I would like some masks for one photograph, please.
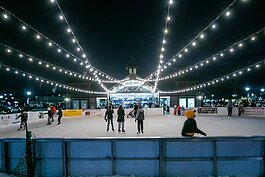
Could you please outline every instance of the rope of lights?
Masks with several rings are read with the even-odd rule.
[[[256,32],[237,42],[209,57],[196,63],[196,64],[189,66],[183,69],[163,77],[158,80],[165,80],[170,79],[175,77],[184,75],[184,74],[189,72],[194,71],[194,70],[209,64],[212,61],[216,61],[216,60],[224,58],[226,53],[228,54],[228,53],[232,54],[236,52],[237,49],[242,49],[244,46],[246,42],[253,42],[258,39],[257,38],[258,35],[263,35],[265,28],[264,26],[263,28]]]
[[[14,48],[4,44],[0,42],[0,46],[3,46],[8,54],[11,54],[12,52],[16,52],[19,59],[28,58],[29,63],[36,63],[34,62],[35,60],[38,65],[50,70],[57,71],[60,73],[64,73],[66,75],[78,78],[85,80],[96,81],[95,79],[89,76],[82,74],[69,70],[66,69],[50,63],[46,61],[39,59],[31,55],[25,53]],[[102,82],[111,83],[117,83],[117,81],[114,81],[102,80]]]
[[[11,16],[18,20],[18,21],[23,24],[20,26],[21,30],[25,32],[26,30],[27,32],[28,28],[32,30],[36,33],[34,37],[35,37],[37,41],[39,41],[43,38],[47,40],[48,41],[47,44],[49,48],[51,48],[55,45],[57,49],[56,49],[58,53],[65,53],[65,57],[69,60],[72,56],[72,61],[75,62],[79,61],[81,66],[87,69],[92,73],[92,72],[96,74],[112,81],[116,81],[117,79],[113,78],[115,77],[110,76],[96,68],[87,63],[87,61],[84,62],[84,61],[67,50],[40,32],[30,25],[25,22],[21,19],[9,11],[4,8],[5,7],[0,6],[0,10],[1,8],[4,12],[5,11],[2,15],[2,17],[5,21],[6,20]],[[95,76],[96,80],[99,80],[99,78]]]
[[[36,75],[31,74],[20,70],[9,66],[4,64],[0,63],[0,69],[2,69],[3,68],[6,72],[13,73],[16,75],[20,75],[31,80],[35,80],[36,82],[47,83],[45,84],[61,88],[68,90],[72,90],[73,91],[85,93],[98,94],[107,94],[107,92],[99,92],[87,90],[74,87],[64,84],[62,84],[58,82],[43,78]]]
[[[183,57],[189,50],[189,48],[198,46],[197,45],[198,38],[200,40],[204,40],[206,36],[206,31],[210,29],[215,30],[217,29],[217,23],[216,23],[222,16],[229,17],[231,16],[231,13],[229,9],[231,9],[231,7],[239,0],[234,0],[231,4],[226,7],[213,21],[211,21],[209,25],[208,25],[195,37],[176,54],[173,57],[160,67],[160,72],[164,71],[166,69],[174,63],[175,63],[178,58],[183,58]],[[157,71],[155,72],[154,72],[150,75],[145,78],[151,80],[153,76],[157,75],[158,71]]]
[[[57,6],[60,12],[60,13],[59,17],[60,21],[65,21],[65,22],[67,26],[67,27],[66,31],[71,34],[73,38],[72,39],[72,43],[77,44],[77,46],[76,50],[82,54],[81,56],[85,59],[85,63],[86,61],[92,68],[92,66],[87,57],[76,36],[73,31],[73,30],[70,25],[61,8],[58,2],[56,1],[58,0],[50,0],[51,3],[56,3]],[[110,78],[113,78],[113,80],[117,80],[114,77],[110,76],[107,74],[94,67],[93,67],[96,71],[103,73]],[[98,74],[96,73],[95,73],[96,75]]]
[[[211,86],[216,84],[220,82],[223,82],[232,78],[236,78],[237,76],[241,76],[245,73],[249,73],[254,69],[258,69],[262,67],[262,65],[265,65],[265,59],[261,60],[260,61],[248,66],[225,75],[211,80],[200,84],[189,87],[183,89],[172,91],[162,91],[159,93],[164,93],[168,94],[175,93],[182,93],[190,91],[192,91],[203,88]]]
[[[163,54],[165,50],[166,38],[166,36],[168,32],[168,24],[171,19],[170,14],[171,5],[173,4],[173,0],[169,0],[168,2],[168,6],[166,15],[166,19],[164,28],[163,37],[161,45],[161,47],[159,59],[159,63],[158,65],[156,79],[155,84],[153,88],[152,92],[155,92],[157,87],[157,83],[159,79],[161,65],[163,62],[163,56],[164,58]]]

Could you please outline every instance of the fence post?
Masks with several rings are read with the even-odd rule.
[[[4,160],[4,172],[8,174],[9,174],[9,156],[8,158],[9,150],[9,143],[7,142],[3,142],[3,150],[4,154],[3,152]]]
[[[63,144],[62,152],[63,156],[63,167],[64,173],[63,171],[64,175],[64,176],[68,176],[68,145],[67,141],[63,140],[62,144]]]
[[[213,140],[213,175],[214,177],[218,177],[218,168],[217,153],[217,142],[216,141],[218,140]]]
[[[159,164],[160,168],[159,172],[159,176],[162,177],[164,176],[164,152],[165,154],[164,149],[164,142],[162,138],[159,140],[159,152],[160,150],[159,157]]]
[[[115,140],[112,140],[111,143],[111,152],[112,150],[111,154],[112,168],[112,175],[115,175],[116,173],[116,144]]]

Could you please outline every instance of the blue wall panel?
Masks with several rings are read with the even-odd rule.
[[[263,154],[264,153],[262,149],[261,148],[261,142],[257,141],[218,141],[217,144],[217,156],[220,157],[230,157],[245,156],[243,157],[252,156],[259,156]]]
[[[115,149],[116,147],[116,157],[159,157],[159,141],[148,141],[144,140],[146,141],[117,141],[116,144]]]
[[[11,141],[9,142],[9,146],[8,153],[9,151],[8,157],[11,158],[21,158],[23,154],[25,151],[25,141],[21,140],[14,140],[16,141]]]
[[[122,175],[128,175],[145,176],[159,176],[159,161],[157,160],[117,160],[116,163],[116,173]]]
[[[263,174],[264,169],[263,168],[263,163],[265,162],[260,161],[256,160],[258,161],[219,161],[218,164],[218,174],[221,176],[245,176],[243,177],[250,176],[252,177],[257,176],[262,176]]]
[[[112,162],[108,160],[91,160],[93,161],[85,160],[70,160],[69,163],[69,175],[72,176],[87,176],[98,175],[96,176],[106,175],[111,176],[112,174]]]
[[[63,157],[62,152],[62,145],[63,141],[55,141],[49,140],[47,141],[41,141],[36,143],[36,157],[39,158],[61,158]]]
[[[62,177],[63,175],[63,164],[62,160],[58,159],[48,159],[50,160],[45,159],[47,160],[42,160],[37,162],[36,166],[37,176],[40,177]]]
[[[166,142],[166,157],[170,158],[177,157],[212,157],[213,153],[213,149],[212,142],[207,142],[194,141],[190,142]]]
[[[69,142],[68,149],[68,157],[71,158],[104,158],[107,156],[111,157],[111,142],[99,141],[86,141],[80,142],[72,141],[74,142]]]
[[[212,161],[177,161],[173,162],[169,161],[165,163],[166,175],[166,176],[170,177],[179,176],[212,176],[213,174],[213,165]]]

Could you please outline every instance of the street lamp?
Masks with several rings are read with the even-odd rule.
[[[259,90],[263,93],[265,90],[264,88],[262,88]]]
[[[30,100],[29,96],[33,93],[31,91],[27,91],[26,93],[28,97],[27,98],[27,105],[29,105],[29,98]]]
[[[249,87],[245,87],[246,92],[247,90],[247,97],[249,97],[249,93],[248,92],[250,89]]]

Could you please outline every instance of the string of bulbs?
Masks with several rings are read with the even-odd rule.
[[[62,67],[60,67],[54,64],[52,64],[46,61],[25,53],[19,50],[7,45],[0,42],[0,46],[2,46],[8,54],[12,54],[14,51],[17,55],[16,54],[17,58],[22,59],[28,59],[29,62],[27,63],[35,64],[35,63],[47,69],[53,70],[54,71],[58,71],[59,73],[63,73],[68,76],[73,76],[71,77],[79,78],[85,80],[96,81],[95,79],[89,76],[82,74],[69,70],[66,69]],[[118,82],[112,81],[107,81],[105,80],[101,82],[113,83],[117,83]]]
[[[41,41],[42,37],[43,38],[47,40],[47,45],[50,49],[51,48],[55,46],[57,52],[60,53],[64,53],[66,58],[67,59],[71,59],[75,64],[78,60],[80,62],[80,66],[81,66],[89,70],[95,77],[95,73],[96,74],[107,79],[111,81],[119,81],[113,77],[106,74],[107,73],[102,72],[89,64],[88,65],[88,61],[84,61],[67,50],[52,40],[50,39],[45,35],[40,32],[30,25],[25,22],[21,19],[3,7],[1,5],[0,8],[1,9],[5,12],[3,14],[2,12],[2,17],[4,20],[8,20],[10,17],[11,16],[16,19],[21,23],[22,23],[19,28],[24,32],[28,31],[28,29],[31,29],[35,33],[34,37],[37,41]],[[96,80],[101,82],[101,81],[97,76]]]
[[[160,80],[165,80],[170,79],[175,77],[184,75],[184,74],[195,70],[196,69],[200,68],[198,67],[209,66],[210,62],[212,61],[216,61],[219,59],[223,59],[226,55],[227,54],[233,54],[236,52],[237,48],[238,50],[243,48],[246,42],[254,42],[257,40],[258,36],[259,35],[263,35],[265,28],[264,26],[263,28],[256,32],[239,41],[220,51],[205,59],[200,61],[193,65],[187,67],[183,69],[170,74],[159,79]]]
[[[265,59],[263,59],[258,62],[256,62],[253,64],[243,68],[222,76],[211,80],[200,84],[189,87],[183,89],[172,91],[161,91],[160,93],[172,94],[173,93],[182,93],[190,91],[192,91],[207,87],[214,85],[218,83],[223,82],[232,78],[237,78],[235,77],[241,76],[245,73],[249,73],[254,69],[260,69],[264,64],[265,66]]]
[[[168,5],[167,11],[165,24],[163,33],[163,37],[161,45],[160,55],[159,56],[159,63],[158,65],[156,78],[154,88],[153,86],[152,92],[155,92],[156,90],[159,78],[161,65],[163,62],[163,56],[164,58],[163,54],[165,50],[166,40],[166,36],[168,32],[168,24],[171,19],[170,14],[170,10],[173,3],[173,0],[169,0]]]
[[[49,85],[54,86],[68,90],[85,93],[96,94],[107,94],[107,92],[100,92],[83,89],[78,88],[74,87],[54,81],[41,77],[37,76],[38,75],[31,74],[15,68],[13,67],[11,67],[2,63],[0,63],[0,69],[4,69],[6,72],[16,74],[14,75],[19,75],[25,78],[27,78],[31,80],[35,80],[37,82],[43,83]]]
[[[231,10],[230,12],[231,7],[239,0],[234,0],[231,4],[226,7],[216,18],[212,21],[200,32],[199,32],[197,36],[196,36],[176,54],[164,64],[160,67],[160,69],[146,77],[147,80],[152,80],[153,75],[154,76],[157,76],[158,72],[162,72],[170,66],[172,66],[174,62],[175,64],[177,60],[182,58],[188,53],[190,48],[195,47],[198,45],[198,41],[201,40],[201,41],[205,39],[206,37],[206,31],[210,30],[209,29],[213,31],[217,29],[217,22],[222,16],[229,17],[231,16]]]

